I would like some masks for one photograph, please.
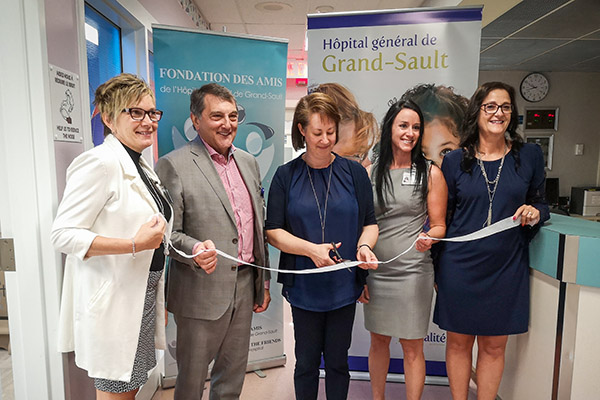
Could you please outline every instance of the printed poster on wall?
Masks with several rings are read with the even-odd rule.
[[[275,169],[283,163],[284,122],[285,116],[285,90],[287,58],[287,40],[235,34],[228,34],[155,25],[153,29],[155,86],[157,99],[157,107],[165,112],[158,129],[158,153],[159,157],[193,140],[197,135],[190,119],[190,95],[193,90],[211,82],[220,84],[228,88],[236,98],[239,114],[237,135],[233,144],[255,156],[259,165],[266,198]],[[253,369],[285,364],[283,345],[283,306],[281,294],[274,289],[271,293],[272,300],[266,313],[254,314],[250,335],[249,364]],[[168,351],[165,357],[167,377],[176,375],[175,347],[176,333],[173,319],[171,317],[167,328]],[[278,255],[270,252],[270,265],[278,265]]]
[[[457,8],[415,9],[319,14],[308,15],[308,65],[309,91],[320,84],[333,82],[343,85],[352,92],[362,110],[373,113],[379,123],[391,105],[397,101],[409,89],[418,92],[426,89],[424,83],[436,88],[441,85],[454,88],[448,90],[463,100],[470,97],[476,88],[478,80],[481,22],[481,7]],[[446,333],[431,322],[425,341],[425,352],[428,375],[445,376],[445,349]],[[351,369],[355,371],[368,371],[369,333],[364,327],[362,305],[357,308],[350,358]],[[402,373],[402,351],[398,338],[393,338],[391,348],[390,372]],[[429,159],[439,163],[448,148],[441,147],[432,139]],[[424,139],[428,133],[428,115],[433,128],[435,110],[427,110],[421,104],[426,120]],[[448,140],[437,137],[437,142],[454,142],[454,148],[458,147],[458,133],[446,132]],[[437,132],[430,135],[430,139],[436,138]],[[361,159],[367,155],[357,154]]]
[[[52,113],[53,130],[52,133],[55,141],[75,142],[79,143],[82,142],[82,134],[81,113],[79,109],[81,105],[79,93],[79,76],[76,74],[53,65],[49,65]]]

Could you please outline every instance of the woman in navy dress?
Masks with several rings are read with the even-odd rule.
[[[341,259],[355,259],[366,262],[360,268],[375,268],[378,264],[367,264],[377,260],[371,249],[377,240],[378,230],[374,213],[371,185],[365,169],[359,163],[340,157],[331,151],[336,142],[340,114],[332,98],[324,93],[313,93],[301,99],[296,108],[292,128],[292,143],[296,150],[306,147],[306,153],[277,169],[271,185],[268,202],[266,229],[268,242],[281,251],[279,268],[300,270],[332,265]],[[349,385],[348,350],[350,346],[356,304],[366,281],[366,273],[363,269],[351,268],[327,273],[302,275],[278,274],[278,281],[283,284],[283,295],[291,305],[294,327],[296,364],[294,375],[296,399],[317,399],[321,356],[325,363],[325,385],[328,399],[346,399]]]
[[[448,237],[455,237],[470,233],[508,217],[520,218],[521,226],[475,241],[443,244],[436,273],[438,292],[433,321],[447,331],[446,363],[452,396],[455,400],[467,398],[472,361],[472,347],[477,337],[478,349],[476,372],[479,400],[494,399],[502,377],[507,336],[528,331],[529,301],[529,271],[528,242],[544,221],[550,217],[544,194],[545,179],[543,155],[539,146],[524,143],[516,131],[518,120],[514,88],[501,82],[489,82],[479,87],[469,102],[464,127],[464,139],[461,148],[446,155],[442,168],[448,187]]]

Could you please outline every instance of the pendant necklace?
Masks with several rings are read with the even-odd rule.
[[[477,162],[480,168],[485,181],[488,195],[489,205],[488,209],[487,218],[483,225],[485,227],[491,225],[492,221],[492,206],[498,184],[503,166],[508,147],[505,142],[505,147],[498,170],[497,174],[495,179],[491,181],[489,180],[481,158],[482,154],[478,151],[477,152],[478,157]]]
[[[321,228],[322,236],[322,243],[325,243],[325,227],[327,211],[328,196],[329,196],[331,180],[332,176],[332,168],[333,160],[329,166],[329,175],[326,194],[325,199],[324,210],[322,214],[320,205],[310,172],[308,165],[305,163],[310,183],[317,206]]]

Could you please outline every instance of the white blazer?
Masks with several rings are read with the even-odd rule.
[[[64,276],[59,328],[59,352],[75,351],[76,364],[87,371],[90,377],[130,382],[140,330],[149,270],[154,250],[141,251],[133,259],[132,254],[97,256],[85,259],[85,255],[96,235],[119,238],[132,238],[141,226],[158,213],[157,206],[139,174],[133,161],[121,143],[112,135],[107,135],[104,143],[78,156],[67,169],[67,185],[53,225],[51,239],[56,249],[67,254]],[[164,314],[164,273],[157,290],[155,342],[157,348],[165,349]],[[150,179],[160,182],[151,167],[141,157],[140,162]],[[170,237],[172,221],[168,222],[166,237]]]

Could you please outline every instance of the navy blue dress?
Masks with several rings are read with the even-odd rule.
[[[283,229],[298,237],[314,243],[342,242],[338,250],[342,258],[354,260],[356,256],[356,248],[363,226],[375,224],[370,181],[364,168],[355,162],[337,156],[329,168],[317,169],[308,167],[323,217],[330,170],[332,174],[327,205],[327,213],[325,221],[325,241],[322,240],[322,233],[317,204],[308,176],[306,163],[300,157],[280,167],[274,176],[269,195],[266,229]],[[365,271],[358,268],[350,268],[328,273],[301,275],[279,274],[278,281],[284,284],[282,293],[291,305],[305,310],[321,312],[335,310],[355,302],[361,294],[365,280]],[[310,257],[290,255],[282,252],[279,269],[303,269],[316,268]]]
[[[532,205],[540,211],[540,223],[535,227],[518,227],[476,241],[452,243],[442,242],[436,274],[438,289],[433,321],[443,329],[458,333],[473,335],[505,335],[522,333],[528,331],[529,305],[529,263],[528,242],[541,224],[549,218],[549,210],[544,196],[545,176],[543,155],[539,146],[525,143],[519,152],[520,164],[516,167],[515,153],[512,149],[506,156],[492,207],[492,224],[510,216],[523,204]],[[487,218],[489,203],[485,180],[476,161],[472,165],[470,174],[461,170],[462,149],[458,149],[445,156],[442,168],[448,187],[448,220],[447,237],[456,237],[476,231],[482,228]],[[500,160],[483,162],[488,178],[495,179],[500,164]]]

